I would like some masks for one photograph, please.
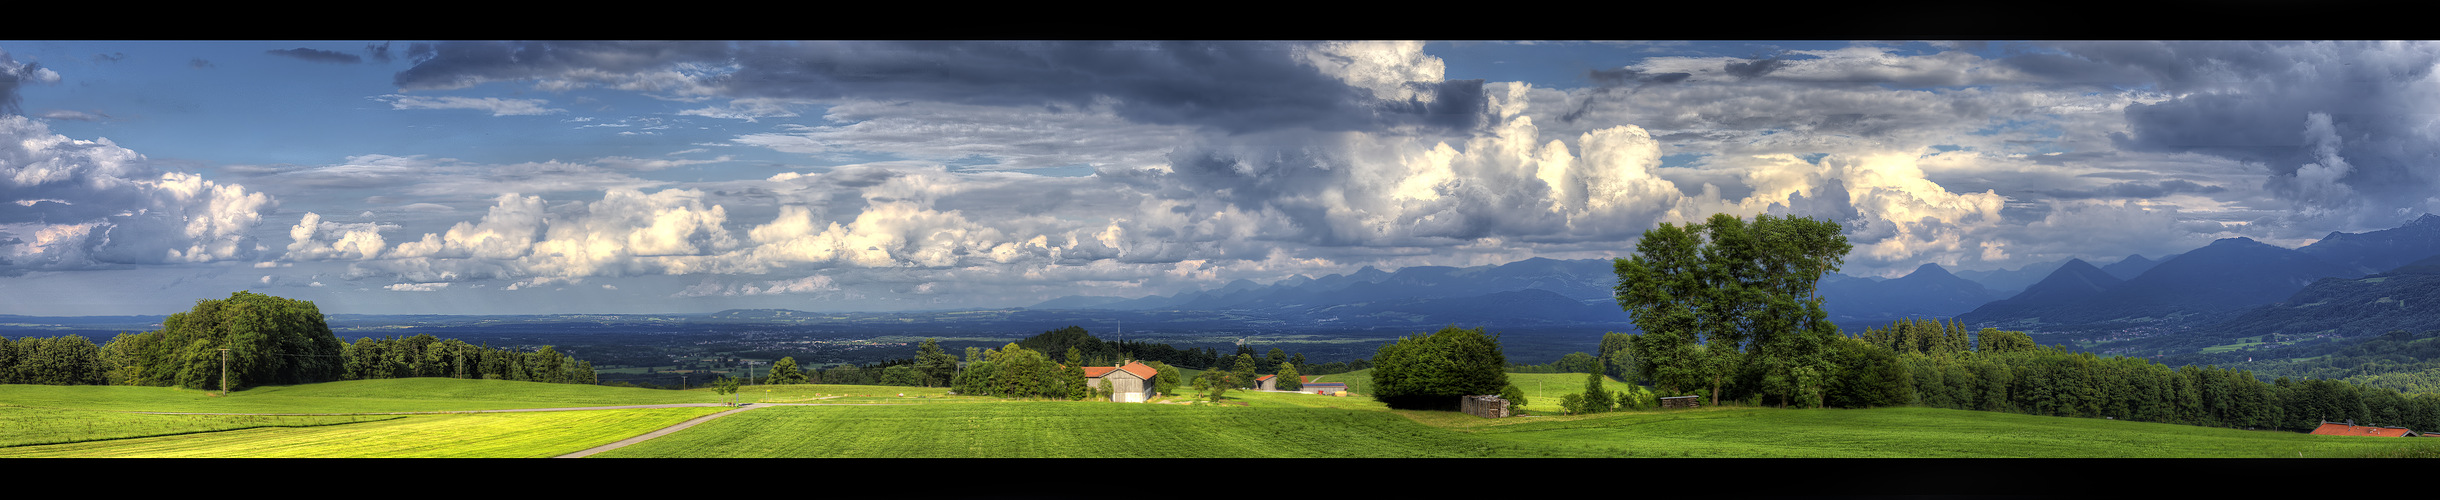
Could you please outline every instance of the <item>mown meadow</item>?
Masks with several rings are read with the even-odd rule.
[[[793,385],[747,387],[733,398],[747,402],[790,404],[745,411],[596,457],[1019,458],[1201,458],[1802,457],[1835,458],[1902,457],[1948,458],[2283,457],[2433,456],[2440,440],[2316,436],[2294,433],[1912,407],[1790,410],[1735,406],[1568,415],[1536,410],[1529,418],[1485,419],[1449,412],[1392,410],[1367,397],[1230,391],[1225,405],[1132,404],[1004,399],[948,395],[945,389],[883,386]],[[715,402],[722,398],[706,390],[675,391],[438,378],[357,381],[251,389],[223,397],[167,388],[0,385],[0,457],[550,457],[591,448],[723,410],[719,407],[541,412],[266,416],[141,414],[129,411],[318,413],[421,412]],[[1541,382],[1547,399],[1582,389],[1582,374],[1514,374],[1523,382]]]

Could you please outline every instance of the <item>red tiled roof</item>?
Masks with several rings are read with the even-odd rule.
[[[1125,370],[1141,379],[1148,380],[1157,375],[1157,370],[1140,362],[1130,362],[1122,367],[1113,367],[1099,366],[1082,368],[1087,378],[1100,378],[1116,370]]]
[[[2316,435],[2366,436],[2387,437],[2403,437],[2413,434],[2411,430],[2403,428],[2362,426],[2353,426],[2342,423],[2324,423],[2310,433]]]
[[[1258,382],[1275,378],[1278,375],[1264,375],[1256,378],[1255,382]]]

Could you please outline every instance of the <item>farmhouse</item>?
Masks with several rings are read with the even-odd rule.
[[[2422,435],[2409,429],[2401,427],[2386,427],[2362,426],[2353,425],[2353,420],[2344,423],[2322,422],[2320,426],[2309,434],[2320,435],[2396,437],[2414,437]]]
[[[1111,383],[1113,389],[1112,402],[1145,402],[1151,394],[1152,382],[1157,375],[1157,370],[1140,362],[1130,361],[1123,365],[1114,367],[1083,367],[1088,387],[1098,387],[1104,379]]]

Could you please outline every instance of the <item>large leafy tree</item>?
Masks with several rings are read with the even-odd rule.
[[[1620,280],[1615,292],[1619,304],[1645,333],[1634,341],[1642,370],[1668,393],[1707,387],[1716,402],[1737,374],[1751,368],[1761,373],[1762,391],[1780,396],[1780,401],[1818,405],[1827,374],[1826,342],[1838,333],[1829,321],[1816,285],[1821,275],[1836,271],[1851,247],[1836,223],[1797,217],[1756,216],[1753,222],[1719,213],[1703,223],[1665,224],[1644,233],[1634,256],[1616,260],[1614,269]]]
[[[937,343],[937,339],[928,338],[920,344],[915,366],[922,376],[924,386],[940,386],[949,384],[957,369],[957,359],[943,350]]]
[[[796,361],[791,357],[784,357],[772,364],[771,370],[770,383],[777,384],[799,384],[806,382],[806,377]]]
[[[200,300],[192,310],[171,315],[163,321],[164,329],[140,334],[143,339],[129,339],[131,346],[141,346],[140,351],[124,353],[126,361],[138,366],[125,372],[138,375],[130,381],[150,385],[175,385],[193,388],[219,388],[223,382],[222,349],[227,349],[226,383],[231,388],[270,384],[283,385],[337,380],[348,376],[343,343],[332,333],[318,309],[311,302],[238,291],[224,300]],[[424,353],[419,348],[411,356],[420,363]]]
[[[1485,335],[1483,329],[1463,329],[1452,325],[1434,333],[1400,339],[1379,349],[1373,359],[1372,381],[1375,398],[1394,408],[1413,409],[1454,410],[1460,406],[1462,396],[1497,394],[1508,384],[1505,368],[1507,361],[1496,338]]]

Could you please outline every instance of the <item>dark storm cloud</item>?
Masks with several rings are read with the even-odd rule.
[[[1573,122],[1588,112],[1596,101],[1607,98],[1611,94],[1621,90],[1631,93],[1651,86],[1673,84],[1689,79],[1693,74],[1680,72],[1649,74],[1633,69],[1622,68],[1613,70],[1590,70],[1587,77],[1598,85],[1575,109],[1561,116],[1562,121]]]
[[[2117,148],[2133,151],[2199,153],[2259,164],[2269,171],[2263,187],[2283,199],[2297,203],[2306,217],[2337,217],[2359,225],[2391,225],[2396,218],[2425,210],[2435,189],[2433,167],[2440,162],[2440,137],[2433,137],[2435,104],[2440,104],[2440,81],[2431,72],[2440,61],[2440,46],[2425,44],[2338,42],[2333,43],[2115,42],[2059,45],[2066,54],[2016,59],[2019,68],[2058,81],[2097,81],[2142,76],[2140,81],[2122,81],[2117,85],[2150,85],[2172,99],[2126,107],[2128,132],[2111,135]]]
[[[365,49],[372,59],[378,62],[386,63],[392,61],[392,57],[390,53],[390,43],[385,42],[377,45],[373,44],[366,44]]]
[[[350,64],[362,62],[363,58],[357,55],[333,51],[305,48],[297,48],[295,49],[278,49],[265,51],[269,54],[279,56],[290,57],[313,62]]]
[[[1789,63],[1784,58],[1774,57],[1753,60],[1749,62],[1729,62],[1724,65],[1723,71],[1741,80],[1759,77],[1781,68],[1786,67]]]
[[[972,42],[728,43],[469,42],[440,44],[414,67],[396,74],[395,84],[407,90],[456,88],[491,81],[567,79],[601,83],[674,85],[667,81],[645,81],[643,76],[690,68],[734,68],[690,82],[705,91],[731,97],[902,99],[999,106],[1088,106],[1106,102],[1121,117],[1140,123],[1203,125],[1234,133],[1297,127],[1325,130],[1363,130],[1402,125],[1473,126],[1481,104],[1481,81],[1442,81],[1421,92],[1434,100],[1387,101],[1323,73],[1295,58],[1295,44],[1244,42]]]
[[[2032,192],[2065,199],[2118,198],[2136,198],[2153,199],[2180,193],[2203,194],[2215,194],[2228,191],[2225,187],[2200,184],[2183,180],[2169,180],[2156,183],[2130,182],[2120,182],[2092,190],[2036,190]]]

